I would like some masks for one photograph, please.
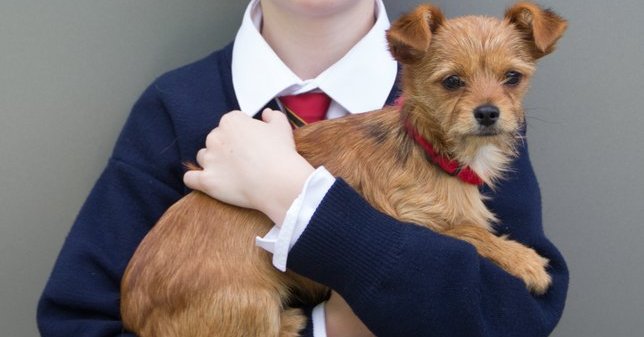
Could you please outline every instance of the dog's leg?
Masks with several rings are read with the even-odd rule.
[[[536,294],[542,294],[546,292],[551,283],[551,277],[546,271],[549,261],[537,254],[534,250],[506,237],[498,237],[482,227],[473,225],[458,225],[441,233],[465,241],[473,245],[481,256],[489,259],[509,273],[523,280],[530,291]]]

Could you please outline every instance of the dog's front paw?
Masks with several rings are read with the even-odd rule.
[[[526,262],[522,272],[521,277],[530,291],[538,295],[542,295],[546,292],[552,283],[552,279],[546,270],[550,261],[542,257],[532,250],[534,256],[530,258]]]
[[[552,279],[547,270],[549,264],[549,260],[539,255],[535,250],[524,245],[516,241],[511,240],[506,236],[497,237],[500,241],[496,242],[496,249],[489,249],[486,256],[496,263],[510,274],[524,281],[528,290],[534,294],[541,295],[545,293],[552,283]]]
[[[506,270],[524,281],[529,291],[535,294],[540,295],[544,294],[548,289],[552,283],[552,279],[547,270],[549,264],[549,260],[541,256],[534,250],[513,241],[507,241],[516,244],[515,254],[513,258],[513,262],[505,267]]]

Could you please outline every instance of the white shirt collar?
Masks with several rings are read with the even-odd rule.
[[[396,79],[397,63],[388,52],[385,31],[390,25],[382,0],[376,0],[376,22],[370,31],[342,58],[314,79],[302,80],[287,67],[264,40],[259,31],[261,20],[261,8],[258,0],[252,0],[246,10],[233,47],[232,70],[233,85],[241,110],[250,115],[254,115],[276,96],[306,92],[318,88],[330,96],[336,105],[347,113],[359,113],[382,108]]]

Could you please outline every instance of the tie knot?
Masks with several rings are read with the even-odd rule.
[[[324,93],[320,92],[310,92],[302,94],[285,96],[278,97],[293,127],[298,127],[322,120],[325,116],[331,101],[330,97]]]

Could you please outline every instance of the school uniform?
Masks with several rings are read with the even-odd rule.
[[[561,317],[567,291],[568,273],[564,260],[542,231],[540,192],[527,152],[527,143],[523,143],[510,175],[493,191],[483,187],[483,192],[491,197],[487,205],[502,219],[496,230],[532,247],[549,260],[553,284],[546,295],[536,297],[527,292],[522,282],[479,256],[471,245],[433,232],[423,227],[399,222],[375,210],[341,179],[326,176],[322,170],[310,177],[298,201],[302,207],[293,207],[289,211],[299,233],[288,238],[286,252],[273,262],[331,287],[341,294],[370,329],[379,336],[547,336]],[[392,103],[398,92],[394,83],[395,71],[389,84],[381,86],[375,98],[354,85],[335,91],[332,71],[308,82],[296,77],[271,91],[243,93],[248,84],[236,82],[246,76],[236,70],[238,60],[243,66],[243,31],[257,26],[261,15],[252,1],[244,18],[251,26],[243,23],[235,42],[201,60],[164,74],[148,87],[134,106],[105,168],[82,208],[64,244],[38,305],[38,326],[43,336],[133,336],[123,330],[119,312],[119,290],[122,274],[136,247],[165,210],[189,191],[182,184],[183,162],[193,161],[205,138],[227,111],[240,109],[255,116],[264,106],[278,107],[272,97],[314,90],[325,91],[333,99],[327,118],[373,109]],[[302,336],[325,336],[323,327],[311,321]],[[344,98],[344,90],[373,98],[374,102],[363,103]],[[257,239],[266,248],[275,248],[279,240],[273,236]],[[339,74],[352,73],[339,61]],[[274,76],[257,82],[258,87],[267,85]],[[385,14],[383,6],[379,3],[378,18]],[[387,61],[378,67],[386,74]],[[261,77],[261,68],[251,72]],[[316,316],[319,323],[321,312],[319,307]]]

